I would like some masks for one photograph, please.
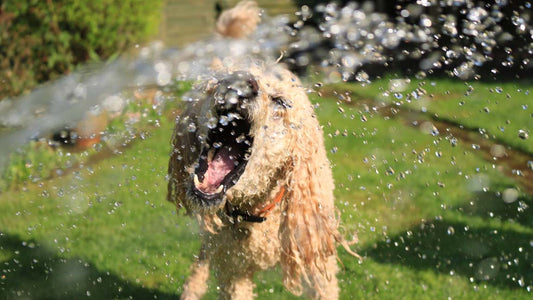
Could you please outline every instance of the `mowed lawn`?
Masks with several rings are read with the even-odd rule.
[[[313,93],[311,97],[325,132],[327,146],[335,175],[337,204],[342,217],[343,230],[349,238],[357,234],[360,242],[352,247],[365,258],[360,262],[339,248],[342,269],[339,275],[342,299],[529,299],[533,291],[533,231],[532,196],[524,193],[519,185],[503,175],[493,163],[483,160],[477,152],[467,145],[453,143],[443,134],[434,135],[407,125],[399,118],[385,117],[358,103],[355,97],[350,104],[336,98],[320,98]],[[75,299],[86,297],[97,299],[167,299],[178,297],[199,246],[198,228],[194,220],[174,211],[173,205],[165,201],[166,185],[165,176],[173,122],[162,116],[159,128],[117,154],[84,167],[66,176],[33,184],[0,194],[0,298]],[[256,275],[258,299],[295,299],[282,288],[278,269]],[[458,106],[455,115],[478,114],[477,107]],[[215,298],[216,287],[213,281],[207,299]]]
[[[435,119],[451,123],[473,131],[477,131],[485,137],[496,141],[533,155],[533,141],[529,136],[533,135],[533,105],[531,101],[533,94],[533,80],[527,79],[503,82],[489,82],[483,81],[463,82],[451,79],[427,79],[395,78],[387,76],[368,85],[338,83],[334,87],[340,90],[346,89],[351,92],[354,98],[364,98],[392,104],[405,108],[426,113]]]

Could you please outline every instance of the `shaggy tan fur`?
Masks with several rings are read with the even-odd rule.
[[[296,295],[304,294],[313,299],[338,299],[336,244],[340,244],[355,257],[338,231],[339,222],[333,195],[334,184],[323,141],[323,133],[300,80],[290,72],[276,64],[267,66],[255,62],[237,63],[228,58],[214,59],[212,66],[219,72],[197,85],[190,97],[185,110],[177,119],[172,141],[173,150],[169,162],[168,200],[174,202],[178,209],[184,206],[189,214],[196,216],[202,229],[202,245],[199,255],[183,288],[182,299],[200,299],[207,289],[207,281],[211,269],[217,279],[222,299],[249,299],[254,297],[253,273],[280,264],[283,272],[283,282],[286,288]],[[212,169],[208,152],[215,147],[208,140],[219,131],[238,131],[235,127],[219,126],[213,129],[212,120],[219,121],[224,117],[217,113],[237,98],[239,115],[249,127],[248,140],[252,142],[246,154],[244,171],[212,201],[198,196],[198,188],[213,196],[218,185],[211,187],[205,178],[194,180],[195,176],[202,173],[202,163]],[[259,10],[253,1],[243,1],[235,8],[222,14],[217,24],[217,31],[224,36],[236,38],[244,37],[252,32],[259,21]],[[246,216],[267,218],[262,222],[242,220]],[[217,169],[226,167],[218,162]],[[236,216],[230,211],[239,211]]]
[[[332,175],[324,146],[322,131],[305,92],[297,78],[290,72],[278,66],[262,67],[256,65],[245,69],[257,84],[258,94],[247,102],[253,142],[245,170],[235,184],[224,193],[224,202],[214,207],[206,207],[199,204],[188,193],[194,167],[198,160],[206,133],[206,120],[212,113],[213,98],[225,77],[236,73],[230,69],[198,86],[200,98],[190,102],[186,111],[177,120],[172,143],[173,150],[169,163],[168,199],[176,204],[178,208],[185,206],[190,214],[195,214],[204,230],[202,250],[184,287],[182,299],[198,299],[205,293],[209,267],[213,270],[218,281],[222,298],[248,299],[253,297],[253,275],[255,271],[269,268],[281,262],[284,284],[294,294],[299,295],[305,290],[311,298],[335,299],[338,295],[336,253],[336,243],[346,244],[337,230],[339,224],[334,204]],[[226,215],[224,208],[227,203],[250,215],[255,215],[272,202],[282,188],[286,189],[281,202],[269,213],[264,222],[248,222]]]

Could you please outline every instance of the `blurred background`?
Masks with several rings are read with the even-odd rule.
[[[339,248],[341,299],[392,299],[530,299],[533,287],[533,143],[530,136],[533,125],[532,93],[533,87],[533,10],[531,1],[495,0],[298,1],[294,0],[257,1],[262,19],[254,33],[243,39],[223,38],[215,33],[216,20],[222,11],[235,6],[238,1],[125,0],[65,1],[3,0],[0,5],[0,299],[168,299],[178,297],[200,243],[196,222],[165,201],[167,164],[174,120],[185,102],[196,97],[189,91],[196,80],[209,76],[213,58],[238,59],[249,57],[268,62],[278,60],[301,77],[323,127],[336,184],[335,194],[345,236],[360,240],[352,248],[365,258],[360,263]],[[259,274],[255,279],[259,299],[296,299],[283,288],[279,269]],[[207,299],[216,297],[217,286],[212,280]]]

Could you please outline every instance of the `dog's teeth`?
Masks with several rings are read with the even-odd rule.
[[[246,136],[243,134],[242,134],[235,139],[237,143],[242,143],[246,141]]]
[[[224,188],[224,185],[220,185],[215,192],[216,194],[217,192],[217,194],[222,192]]]
[[[197,188],[200,184],[200,182],[197,174],[195,174],[194,177],[194,183]]]
[[[212,149],[210,150],[209,151],[207,157],[207,162],[210,163],[211,163],[211,162],[213,159],[215,152],[215,151],[216,150]]]

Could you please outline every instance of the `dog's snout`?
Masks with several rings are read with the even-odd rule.
[[[254,100],[258,93],[259,88],[256,80],[251,74],[244,72],[236,72],[220,81],[215,91],[214,95],[218,111],[220,112],[231,111],[245,109],[246,104]]]

